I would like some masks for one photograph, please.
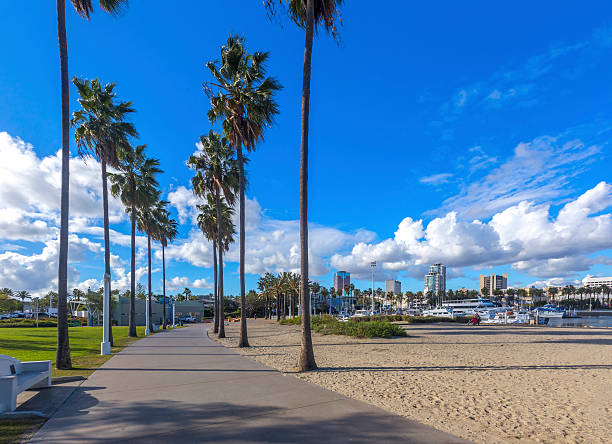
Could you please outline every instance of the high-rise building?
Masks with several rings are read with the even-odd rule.
[[[493,274],[489,275],[480,275],[480,285],[479,290],[481,293],[483,288],[486,288],[487,291],[487,295],[492,296],[494,290],[507,290],[507,273],[503,273],[502,275]]]
[[[442,264],[438,263],[430,266],[430,271],[425,275],[424,280],[424,292],[425,294],[430,291],[436,296],[439,292],[446,292],[446,266]]]
[[[350,285],[350,273],[346,271],[339,271],[334,274],[333,282],[333,286],[336,290],[336,294],[344,294],[345,286]]]
[[[386,293],[393,292],[393,294],[397,295],[401,293],[401,282],[400,282],[396,280],[386,280],[385,283],[385,291]]]

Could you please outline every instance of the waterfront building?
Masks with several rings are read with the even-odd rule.
[[[336,290],[336,294],[344,295],[345,286],[350,285],[350,273],[346,271],[339,271],[334,274],[333,281],[333,286]]]
[[[612,277],[587,277],[582,280],[583,286],[588,287],[597,287],[604,286],[612,287]]]
[[[487,296],[492,296],[494,290],[507,290],[507,273],[503,273],[502,275],[493,274],[489,275],[480,275],[480,284],[479,291],[482,291],[482,288],[487,288]]]
[[[385,291],[386,293],[393,292],[393,294],[397,295],[401,293],[401,282],[400,282],[396,280],[386,280],[385,283]]]
[[[437,263],[430,266],[430,271],[425,275],[424,280],[424,292],[425,294],[430,291],[436,296],[439,292],[446,292],[446,266],[440,263]]]

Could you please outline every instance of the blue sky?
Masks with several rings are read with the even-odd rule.
[[[508,272],[511,286],[577,281],[588,274],[611,274],[612,254],[612,201],[610,164],[612,49],[612,7],[606,2],[590,2],[588,7],[571,2],[514,2],[508,6],[477,1],[461,4],[455,2],[397,3],[391,8],[367,9],[364,2],[348,2],[342,10],[341,43],[337,44],[322,32],[314,43],[311,109],[310,205],[312,278],[331,286],[331,272],[339,268],[350,270],[366,288],[369,260],[379,261],[378,278],[397,278],[405,289],[420,290],[427,264],[441,260],[449,265],[450,287],[478,288],[478,273]],[[195,230],[186,158],[193,152],[199,135],[208,132],[207,102],[200,85],[209,78],[203,63],[219,57],[219,48],[231,31],[245,36],[249,50],[270,50],[269,72],[285,86],[278,98],[281,114],[251,158],[247,235],[247,287],[253,287],[259,272],[299,268],[296,221],[299,216],[299,120],[304,33],[285,19],[269,21],[260,0],[194,2],[182,8],[162,7],[162,2],[133,2],[120,18],[111,18],[97,9],[88,23],[68,8],[69,74],[115,82],[120,98],[133,101],[137,112],[133,120],[151,156],[158,157],[165,171],[159,181],[182,224],[179,238],[169,251],[168,276],[177,290],[187,286],[204,293],[212,280],[210,248]],[[41,292],[54,286],[57,215],[57,151],[60,145],[59,74],[55,4],[48,1],[27,9],[17,2],[2,2],[0,9],[0,130],[1,190],[0,205],[0,286]],[[71,246],[71,286],[97,285],[103,272],[98,210],[99,174],[94,161],[72,161],[75,216]],[[118,204],[114,208],[113,278],[117,287],[126,285],[129,253],[125,240],[129,228]],[[238,292],[236,254],[230,250],[225,289]],[[139,277],[144,283],[144,249],[139,249]],[[162,273],[156,270],[153,288],[158,289]],[[71,91],[71,111],[77,107],[75,90]]]

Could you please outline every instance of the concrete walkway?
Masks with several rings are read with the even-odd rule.
[[[68,399],[30,442],[44,443],[65,442],[197,442],[208,441],[236,443],[340,443],[345,442],[368,443],[376,442],[413,443],[459,443],[464,441],[420,424],[385,412],[375,407],[340,395],[276,371],[235,353],[209,339],[203,325],[164,332],[140,340],[126,348],[93,373]]]

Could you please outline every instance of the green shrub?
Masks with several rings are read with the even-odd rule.
[[[36,319],[15,318],[10,319],[4,319],[0,320],[0,328],[15,328],[32,327],[36,327]],[[57,322],[48,318],[39,319],[38,327],[57,327]]]
[[[385,321],[373,320],[375,321],[349,320],[344,322],[328,315],[318,316],[312,318],[311,323],[313,330],[322,334],[335,334],[363,338],[390,338],[394,336],[407,336],[405,330],[398,326]]]
[[[300,325],[301,323],[301,316],[297,316],[292,318],[281,319],[277,322],[282,325]]]
[[[451,318],[440,316],[403,316],[402,320],[410,324],[425,323],[451,322],[460,323],[466,323],[470,321],[470,317],[457,317]]]
[[[343,335],[362,338],[373,338],[377,337],[384,338],[390,338],[394,336],[407,336],[406,331],[397,325],[389,323],[384,316],[374,316],[375,320],[369,320],[371,317],[361,317],[345,321],[340,321],[336,318],[328,315],[311,316],[311,326],[314,331],[323,334],[332,334]],[[278,321],[282,325],[301,325],[301,316]]]

